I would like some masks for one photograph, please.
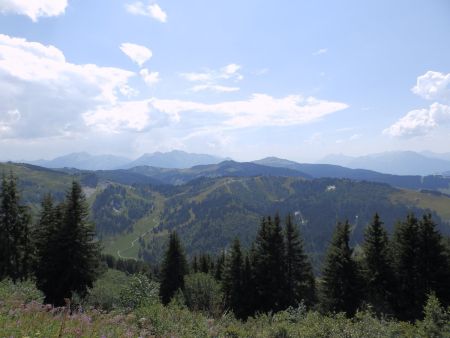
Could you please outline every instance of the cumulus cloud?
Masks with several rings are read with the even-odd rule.
[[[63,15],[68,4],[68,0],[0,0],[0,12],[5,14],[9,13],[23,15],[28,16],[33,22],[37,22],[39,17],[49,17]]]
[[[114,105],[129,88],[128,81],[135,73],[118,68],[106,67],[101,67],[91,64],[78,65],[68,62],[59,48],[0,34],[0,114],[7,112],[20,112],[20,119],[16,119],[14,123],[8,122],[9,129],[8,136],[29,138],[62,135],[84,129],[85,125],[81,117],[81,113],[104,104]],[[5,116],[0,115],[3,131],[5,128]]]
[[[203,91],[226,92],[233,92],[241,90],[239,87],[221,84],[222,81],[230,80],[234,82],[242,81],[243,75],[238,71],[242,68],[240,65],[232,63],[225,66],[217,70],[208,70],[201,72],[193,72],[181,73],[180,76],[186,80],[190,82],[198,82],[199,84],[193,86],[191,90],[195,92]]]
[[[424,74],[418,77],[416,85],[412,88],[412,92],[420,96],[425,99],[430,100],[450,100],[450,73],[446,74],[439,72],[429,71]]]
[[[439,127],[449,124],[450,120],[450,105],[438,103],[440,101],[446,103],[450,101],[450,73],[446,74],[440,72],[428,71],[426,73],[417,77],[416,85],[411,89],[413,93],[427,100],[437,100],[428,108],[418,109],[410,111],[391,126],[383,130],[383,133],[395,137],[412,137],[425,135]]]
[[[137,63],[140,67],[152,57],[152,51],[146,47],[141,45],[130,43],[122,43],[120,47],[120,48],[124,54],[125,53],[133,62]]]
[[[429,108],[413,110],[409,112],[388,128],[383,131],[384,134],[397,137],[411,137],[425,135],[439,126],[450,123],[450,106],[445,105],[438,103],[433,103]]]
[[[140,71],[140,74],[145,83],[149,86],[153,86],[154,85],[160,81],[159,72],[151,72],[147,69],[145,68]]]
[[[130,102],[120,102],[113,106],[105,107],[98,107],[97,109],[83,113],[83,118],[87,126],[94,127],[98,130],[111,133],[117,133],[123,131],[143,131],[147,126],[149,122],[149,109],[148,102],[144,101],[134,101]]]
[[[189,116],[189,124],[195,125],[195,118],[199,121],[198,126],[208,124],[208,128],[214,127],[228,130],[252,127],[277,126],[289,126],[310,123],[318,120],[328,115],[347,108],[348,104],[323,100],[310,97],[305,98],[298,95],[292,95],[281,98],[275,98],[266,94],[253,94],[248,100],[228,101],[210,104],[191,101],[152,99],[141,101],[130,110],[127,105],[114,105],[109,108],[111,116],[127,116],[131,113],[140,118],[140,122],[126,127],[140,126],[133,129],[138,131],[149,126],[152,118],[147,119],[143,116],[150,116],[157,112],[167,114],[166,122],[174,124],[182,122],[184,116]],[[93,111],[84,116],[87,123],[91,126],[99,125],[101,130],[117,131],[118,118],[108,119],[108,108],[102,108],[97,111]]]
[[[138,1],[133,3],[124,5],[126,9],[130,14],[137,15],[147,16],[163,23],[167,22],[167,14],[161,8],[157,3],[150,3],[147,5],[140,1]]]

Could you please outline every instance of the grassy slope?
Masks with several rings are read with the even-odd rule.
[[[391,202],[398,204],[404,204],[421,208],[425,209],[429,209],[434,211],[444,220],[450,223],[450,197],[444,196],[437,196],[432,194],[402,189],[396,192],[391,195]]]

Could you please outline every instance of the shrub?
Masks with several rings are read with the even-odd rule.
[[[28,303],[34,301],[39,302],[43,302],[44,296],[42,292],[36,288],[35,282],[28,280],[14,283],[8,279],[0,281],[0,300],[7,302],[24,303]]]
[[[119,307],[122,305],[121,293],[130,285],[131,278],[121,271],[109,269],[94,283],[93,288],[88,291],[88,295],[85,301],[87,305],[90,305],[103,310],[110,311]]]
[[[185,277],[185,284],[184,293],[186,304],[192,311],[201,311],[213,316],[221,314],[222,309],[221,305],[222,295],[218,282],[210,275],[205,273],[195,273]]]
[[[130,277],[129,285],[123,289],[120,293],[120,301],[122,306],[129,309],[134,309],[140,306],[147,304],[153,304],[159,302],[159,284],[149,279],[146,275],[141,274],[137,274]]]

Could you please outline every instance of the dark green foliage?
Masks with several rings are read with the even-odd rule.
[[[241,315],[244,319],[253,314],[254,314],[255,304],[255,297],[256,297],[254,276],[252,264],[249,254],[245,255],[243,267],[242,276],[242,288],[241,295],[242,293],[242,298],[241,302],[242,306],[240,310]]]
[[[185,303],[191,311],[201,311],[211,316],[217,316],[221,314],[222,310],[222,296],[219,283],[209,274],[201,272],[198,273],[190,274],[185,277],[185,284],[183,293],[184,295]]]
[[[389,241],[387,233],[383,226],[378,214],[375,214],[372,223],[366,228],[365,239],[363,246],[363,256],[362,269],[365,286],[364,293],[364,300],[372,305],[375,312],[379,314],[387,314],[392,312],[390,303],[393,301],[394,279]]]
[[[103,263],[106,264],[107,268],[112,269],[118,270],[127,273],[128,275],[139,274],[137,273],[146,275],[150,278],[154,273],[154,269],[147,263],[143,261],[131,259],[125,259],[117,258],[111,255],[106,255],[104,254],[100,256]]]
[[[284,245],[283,234],[280,223],[280,219],[277,214],[273,221],[270,216],[267,218],[263,218],[259,232],[255,241],[254,266],[254,277],[256,282],[255,287],[256,291],[255,306],[255,310],[264,312],[281,310],[284,306],[284,299],[283,295],[286,283],[285,274]]]
[[[109,184],[102,192],[97,195],[92,207],[92,218],[96,225],[97,232],[102,235],[112,235],[123,232],[130,229],[136,221],[145,216],[152,208],[149,197],[143,198],[135,194],[132,188]]]
[[[394,234],[394,239],[393,243],[394,251],[394,265],[397,282],[397,298],[396,307],[397,315],[400,319],[409,320],[413,320],[422,317],[422,307],[428,294],[433,291],[442,300],[445,305],[449,305],[450,297],[448,290],[448,285],[450,285],[450,269],[448,259],[441,234],[436,229],[436,225],[432,220],[430,215],[424,215],[420,222],[413,214],[409,214],[405,222],[399,223]]]
[[[223,266],[224,268],[225,260],[225,253],[223,250],[220,255],[217,258],[215,265],[214,271],[214,275],[215,279],[219,281],[222,280]]]
[[[419,233],[418,271],[420,271],[420,286],[424,293],[429,294],[433,291],[442,303],[446,306],[450,305],[450,267],[442,236],[436,228],[436,226],[430,214],[425,214],[420,222]]]
[[[19,195],[17,191],[16,178],[11,174],[7,179],[4,174],[2,178],[0,197],[0,279],[8,277],[14,281],[22,280],[28,277],[31,271],[32,246],[30,236],[30,228],[31,219],[27,207],[21,205]]]
[[[161,273],[160,296],[163,304],[168,304],[175,293],[178,289],[184,290],[184,277],[188,272],[188,267],[186,258],[178,236],[176,232],[172,232],[170,235],[168,248],[161,268]]]
[[[239,240],[235,239],[231,248],[225,260],[224,270],[222,276],[222,285],[224,296],[226,306],[231,309],[238,318],[242,318],[244,314],[242,310],[244,306],[243,301],[244,292],[243,283],[243,259]]]
[[[360,303],[360,291],[359,293],[360,284],[357,266],[352,257],[352,250],[349,245],[350,225],[347,220],[344,224],[339,222],[336,227],[335,231],[327,252],[324,265],[321,287],[322,297],[321,301],[323,310],[330,312],[344,312],[349,316],[354,315]]]
[[[63,305],[65,297],[70,299],[75,291],[80,297],[85,295],[88,288],[92,287],[98,273],[100,253],[99,243],[95,241],[93,225],[88,220],[88,208],[80,185],[74,181],[71,188],[68,192],[64,204],[54,208],[54,227],[53,234],[47,238],[46,246],[50,249],[43,256],[45,268],[37,273],[37,284],[46,296],[46,302],[57,305]]]
[[[286,218],[285,238],[286,250],[285,266],[286,268],[286,287],[285,291],[286,299],[286,305],[293,306],[297,306],[303,300],[308,305],[312,305],[315,301],[315,281],[312,269],[308,256],[304,253],[303,242],[298,231],[293,222],[291,215],[289,214]]]

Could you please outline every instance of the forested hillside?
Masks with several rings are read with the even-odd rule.
[[[204,252],[215,254],[228,247],[236,235],[246,248],[254,238],[261,215],[279,212],[283,215],[291,213],[304,236],[306,249],[312,255],[314,263],[318,265],[333,231],[336,221],[349,220],[352,225],[351,243],[356,244],[361,242],[364,228],[376,210],[382,215],[388,231],[409,211],[420,213],[426,210],[431,212],[444,233],[449,233],[450,207],[450,198],[444,194],[433,191],[424,192],[398,189],[385,184],[334,178],[313,179],[292,169],[272,168],[280,171],[260,171],[270,167],[244,164],[236,167],[236,162],[228,162],[228,166],[215,165],[214,174],[219,167],[222,174],[218,177],[201,177],[201,173],[208,176],[211,172],[211,166],[182,170],[192,178],[182,185],[168,185],[143,174],[143,169],[163,172],[165,169],[153,169],[149,167],[133,170],[92,171],[66,170],[62,172],[29,165],[1,164],[0,171],[7,173],[11,170],[18,178],[18,186],[24,202],[32,207],[33,214],[38,213],[40,200],[47,192],[51,193],[56,201],[62,201],[67,186],[73,179],[80,180],[90,206],[90,218],[96,225],[97,233],[104,243],[104,250],[111,254],[143,259],[154,262],[160,259],[165,241],[170,231],[175,230],[183,237],[188,255]],[[290,170],[296,173],[297,177],[290,177]],[[165,173],[174,173],[173,169],[166,169]]]

